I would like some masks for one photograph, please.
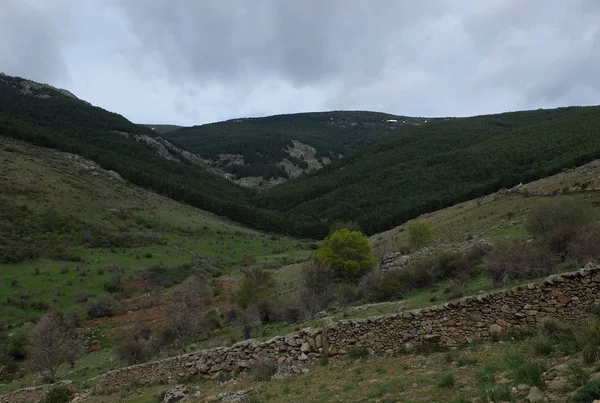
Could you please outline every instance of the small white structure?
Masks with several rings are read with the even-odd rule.
[[[389,119],[385,122],[393,123],[397,123],[397,120],[395,119]]]

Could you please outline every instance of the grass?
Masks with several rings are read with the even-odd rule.
[[[304,259],[310,254],[307,243],[287,237],[273,236],[245,228],[213,214],[185,205],[123,182],[106,179],[82,168],[80,164],[50,150],[33,146],[13,140],[1,138],[4,147],[0,147],[0,160],[5,161],[7,168],[0,176],[0,186],[3,190],[0,202],[8,201],[10,207],[27,206],[33,217],[50,210],[56,216],[71,222],[79,223],[95,238],[99,232],[111,238],[125,232],[134,234],[137,239],[149,239],[147,246],[92,248],[81,246],[57,233],[48,234],[28,233],[34,229],[18,228],[24,235],[35,239],[40,236],[66,246],[65,254],[79,261],[60,261],[42,258],[25,262],[0,264],[0,294],[3,298],[0,304],[0,318],[6,323],[30,321],[44,313],[31,307],[42,300],[51,308],[73,306],[75,294],[82,290],[95,293],[104,292],[102,286],[111,276],[106,266],[118,265],[123,268],[126,276],[135,279],[138,272],[162,264],[174,268],[194,261],[215,267],[224,274],[231,274],[250,264],[266,264],[285,265]],[[24,303],[17,305],[4,303],[7,297]],[[89,235],[78,233],[69,235],[73,240]],[[147,291],[142,287],[130,291],[134,295]],[[84,277],[75,272],[78,268],[86,273]]]
[[[193,384],[201,389],[203,396],[208,399],[222,392],[253,389],[248,397],[249,401],[278,403],[292,401],[315,402],[455,402],[460,403],[484,396],[490,397],[487,401],[515,401],[509,389],[517,384],[511,380],[506,384],[487,383],[483,385],[473,381],[480,370],[485,367],[499,378],[507,376],[508,372],[503,359],[508,344],[487,343],[476,346],[466,346],[458,350],[457,360],[466,355],[477,360],[477,364],[465,366],[448,371],[439,364],[445,360],[446,352],[437,352],[421,355],[413,354],[403,355],[401,359],[392,357],[372,357],[367,360],[355,360],[348,357],[332,357],[326,366],[317,365],[310,367],[310,372],[278,380],[266,381],[255,381],[250,377],[240,377],[234,383],[220,384],[216,381],[203,380]],[[519,340],[511,343],[509,349],[524,350],[528,341]],[[168,385],[161,388],[151,387],[142,391],[146,397],[168,388]],[[90,403],[107,402],[111,396],[91,396]],[[121,401],[132,402],[141,393],[133,390]]]
[[[441,377],[438,383],[438,387],[441,388],[452,388],[457,385],[456,384],[456,378],[453,372],[445,372]]]

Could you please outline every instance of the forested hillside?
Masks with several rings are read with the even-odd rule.
[[[379,232],[428,211],[433,211],[455,203],[558,172],[563,168],[578,165],[600,156],[600,107],[575,108],[567,108],[521,112],[441,121],[391,134],[367,149],[345,160],[343,166],[329,166],[307,178],[286,182],[256,197],[255,202],[263,208],[276,209],[291,215],[312,215],[317,219],[333,222],[337,220],[356,220],[368,234]]]
[[[0,75],[0,136],[7,136],[27,141],[34,144],[80,155],[94,161],[106,169],[115,171],[134,184],[151,189],[178,201],[182,201],[253,227],[275,232],[285,232],[298,235],[324,232],[323,225],[310,220],[298,221],[297,225],[290,218],[278,213],[272,213],[258,209],[248,204],[247,199],[253,193],[184,160],[179,162],[163,158],[149,143],[134,140],[133,135],[156,136],[149,127],[134,124],[121,116],[91,105],[56,89],[19,78]]]
[[[322,238],[335,221],[357,221],[365,232],[371,234],[388,229],[422,213],[558,172],[563,168],[582,164],[600,156],[600,107],[576,107],[508,113],[459,119],[442,119],[408,118],[371,112],[336,112],[283,115],[257,119],[242,119],[177,130],[164,135],[182,148],[169,157],[157,152],[158,134],[149,127],[133,124],[121,116],[92,106],[69,93],[26,80],[0,75],[0,135],[14,137],[36,144],[78,154],[118,173],[129,181],[175,199],[232,219],[258,229],[304,237]],[[245,189],[180,156],[177,152],[195,152],[201,156],[226,158],[242,156],[244,164],[232,164],[227,167],[238,175],[279,175],[278,159],[294,159],[294,153],[285,152],[294,140],[327,154],[331,161],[319,170],[307,173],[259,193],[251,189]]]
[[[357,111],[337,111],[280,115],[261,118],[237,119],[176,130],[166,134],[169,140],[205,158],[217,161],[221,155],[236,155],[243,164],[231,163],[230,159],[222,160],[222,166],[237,177],[260,176],[266,178],[286,178],[290,176],[282,167],[281,161],[286,159],[300,168],[308,168],[307,161],[301,156],[285,151],[294,146],[293,141],[300,142],[315,149],[316,159],[325,165],[331,161],[351,154],[360,148],[373,144],[379,138],[393,131],[424,123],[428,119],[404,117],[375,112]]]

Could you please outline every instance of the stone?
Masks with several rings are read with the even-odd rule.
[[[323,347],[322,340],[322,336],[323,335],[319,334],[315,337],[315,340],[316,348],[319,349]]]
[[[549,391],[559,392],[568,390],[572,387],[571,386],[569,381],[563,378],[558,378],[558,377],[554,379],[547,382],[546,381],[546,385]]]
[[[184,385],[178,385],[173,388],[167,391],[162,401],[164,403],[171,403],[185,401],[189,399],[189,389]]]
[[[312,351],[311,350],[311,346],[307,343],[303,343],[301,347],[301,351],[304,353]]]
[[[590,374],[589,381],[600,381],[600,372],[596,372],[591,375]]]
[[[493,324],[489,326],[489,333],[492,337],[496,337],[501,335],[503,331],[503,329],[500,325],[496,324]]]
[[[530,403],[543,403],[545,398],[545,397],[542,393],[538,388],[534,386],[530,390],[528,396],[526,397],[526,401]]]

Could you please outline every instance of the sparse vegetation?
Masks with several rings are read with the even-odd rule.
[[[417,250],[422,248],[432,243],[433,241],[433,232],[430,224],[424,221],[420,220],[415,220],[408,223],[406,227],[408,232],[408,239],[409,245],[413,250]]]

